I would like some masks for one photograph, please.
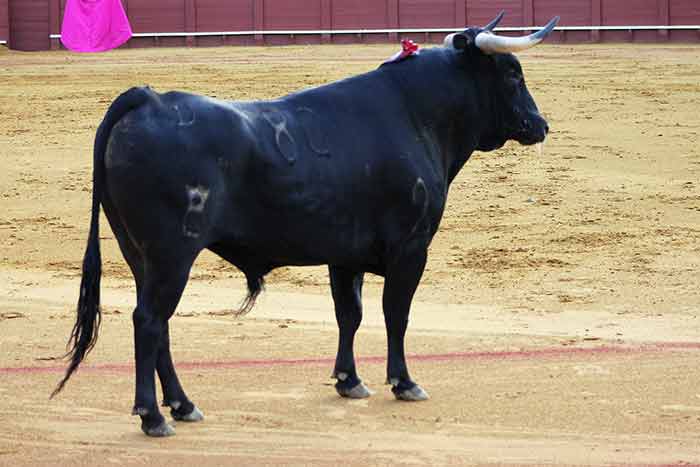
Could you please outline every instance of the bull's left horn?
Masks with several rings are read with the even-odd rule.
[[[515,37],[499,36],[487,31],[482,32],[477,35],[475,41],[476,46],[486,54],[509,53],[517,52],[531,48],[538,44],[550,34],[561,18],[557,16],[550,21],[545,27],[535,33],[521,37]]]
[[[485,26],[484,26],[483,30],[488,31],[492,31],[500,22],[503,18],[505,14],[505,11],[500,11],[498,15],[489,23]]]

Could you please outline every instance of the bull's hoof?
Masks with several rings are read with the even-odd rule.
[[[417,384],[412,387],[408,389],[401,389],[397,387],[392,387],[392,391],[398,400],[411,401],[421,401],[430,399],[428,393]]]
[[[355,399],[361,399],[366,398],[372,395],[372,392],[368,388],[363,382],[359,382],[358,384],[351,388],[347,388],[340,384],[336,384],[336,390],[340,396]]]
[[[173,427],[169,424],[164,421],[158,425],[154,427],[149,428],[142,422],[142,430],[147,436],[154,437],[166,437],[175,435],[175,431]]]
[[[204,420],[204,416],[202,412],[195,406],[193,406],[193,409],[188,413],[184,415],[173,409],[171,412],[172,417],[177,421],[190,422],[198,422]]]

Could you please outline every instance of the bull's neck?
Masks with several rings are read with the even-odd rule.
[[[478,144],[478,136],[468,129],[473,125],[465,121],[465,87],[460,76],[447,62],[431,59],[429,74],[419,68],[414,75],[403,70],[398,65],[394,70],[390,64],[386,71],[401,93],[405,106],[405,110],[409,115],[418,137],[448,185],[452,181]]]

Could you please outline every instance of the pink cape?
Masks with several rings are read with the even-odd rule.
[[[131,38],[132,31],[120,0],[67,0],[65,8],[61,34],[61,41],[67,49],[77,52],[99,52],[113,49],[121,45]]]

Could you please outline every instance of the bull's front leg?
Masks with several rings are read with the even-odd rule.
[[[339,343],[335,366],[332,377],[337,379],[336,388],[339,395],[351,398],[364,398],[369,397],[371,393],[358,376],[355,365],[353,347],[355,334],[360,325],[362,318],[361,292],[363,281],[363,273],[351,271],[329,265],[329,271],[332,294],[334,301],[336,318],[339,329]]]
[[[388,341],[387,383],[392,385],[392,391],[397,399],[411,401],[427,400],[429,396],[421,387],[411,380],[405,360],[404,341],[411,303],[425,267],[427,256],[427,248],[422,246],[407,248],[411,243],[407,243],[400,257],[394,258],[387,268],[383,293],[383,309]]]

